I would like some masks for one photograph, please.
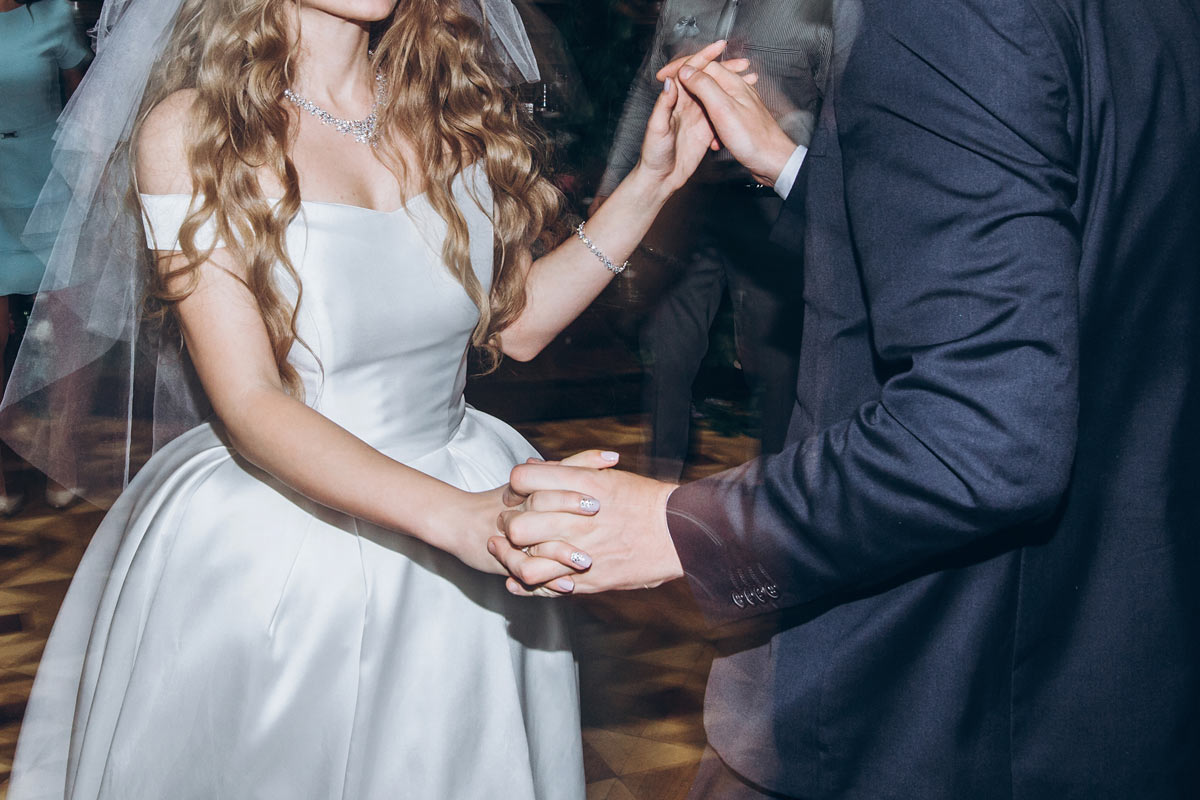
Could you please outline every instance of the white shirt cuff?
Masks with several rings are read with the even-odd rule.
[[[798,144],[774,183],[774,189],[779,196],[786,199],[790,192],[808,151],[807,146]]]

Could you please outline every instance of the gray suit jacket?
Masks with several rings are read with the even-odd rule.
[[[831,0],[665,0],[652,44],[627,98],[598,194],[608,196],[637,162],[646,125],[661,88],[655,73],[671,60],[692,53],[723,37],[729,42],[728,57],[747,57],[760,78],[757,88],[768,106],[797,144],[807,144],[811,138],[823,88],[826,84],[831,45]],[[742,178],[747,174],[724,154],[710,154],[705,172],[710,181],[729,174]]]

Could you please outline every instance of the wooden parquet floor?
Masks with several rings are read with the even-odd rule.
[[[703,751],[702,703],[705,683],[714,652],[702,620],[682,581],[655,590],[572,600],[575,612],[575,643],[580,669],[585,765],[589,800],[678,800],[685,797]],[[0,798],[4,798],[22,714],[44,644],[72,574],[103,512],[83,502],[59,512],[34,497],[27,508],[13,518],[0,520]],[[620,451],[623,467],[636,469],[645,431],[640,415],[530,423],[517,426],[548,457],[563,457],[588,446]],[[695,479],[753,457],[756,443],[743,435],[725,436],[703,429],[697,431],[695,454],[684,475]]]

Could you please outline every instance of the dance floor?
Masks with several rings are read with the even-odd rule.
[[[656,590],[573,600],[576,618],[574,630],[582,684],[583,738],[589,800],[674,800],[685,796],[703,751],[702,704],[704,687],[714,648],[682,581]],[[0,799],[5,795],[19,725],[45,639],[84,548],[102,513],[84,503],[59,513],[36,500],[14,519],[0,520]],[[583,448],[599,446],[620,451],[624,466],[635,467],[645,433],[641,416],[628,415],[595,419],[560,420],[522,424],[518,428],[548,457],[564,456]],[[699,477],[742,462],[754,454],[755,442],[745,436],[715,431],[726,426],[701,424],[696,439],[696,453],[684,477]]]

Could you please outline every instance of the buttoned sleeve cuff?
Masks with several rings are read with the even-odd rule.
[[[774,189],[779,196],[786,199],[790,193],[807,153],[808,148],[800,143],[792,153],[774,184]]]
[[[742,552],[734,541],[723,538],[702,519],[704,503],[711,500],[701,482],[681,486],[671,494],[667,504],[667,525],[684,571],[689,581],[695,599],[710,622],[718,625],[781,609],[779,587],[763,565],[750,553]]]

